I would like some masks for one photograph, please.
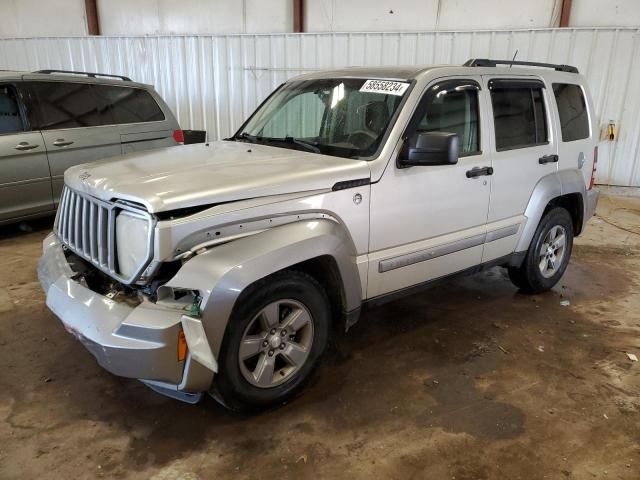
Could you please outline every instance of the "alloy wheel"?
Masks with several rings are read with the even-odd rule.
[[[303,366],[306,361],[312,346],[314,334],[312,317],[308,309],[301,303],[292,299],[284,299],[270,303],[259,311],[250,322],[244,332],[240,344],[238,358],[242,375],[252,385],[262,388],[270,388],[281,384],[293,376]]]
[[[561,267],[565,253],[567,244],[567,236],[564,227],[555,224],[546,234],[539,250],[539,267],[542,277],[549,278],[556,274]]]

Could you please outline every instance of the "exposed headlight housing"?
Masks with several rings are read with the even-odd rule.
[[[124,277],[131,278],[143,265],[147,260],[149,252],[149,233],[150,223],[146,217],[138,215],[134,212],[127,210],[121,210],[118,214],[116,220],[116,247],[119,273]]]

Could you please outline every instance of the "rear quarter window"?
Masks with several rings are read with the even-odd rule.
[[[110,109],[115,124],[136,123],[140,123],[156,121],[161,121],[165,119],[164,114],[151,94],[146,90],[139,88],[99,85],[94,86],[97,95]]]
[[[557,105],[560,119],[562,142],[569,142],[589,138],[590,133],[588,113],[584,96],[582,89],[579,85],[569,84],[553,83],[553,90]]]

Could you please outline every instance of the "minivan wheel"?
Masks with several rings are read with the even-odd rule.
[[[236,411],[253,412],[269,408],[284,403],[300,392],[311,377],[327,345],[330,328],[330,310],[326,293],[320,284],[309,275],[296,271],[284,271],[257,282],[242,293],[231,316],[220,354],[220,370],[214,381],[216,389],[226,406]]]
[[[522,265],[518,267],[510,267],[508,271],[512,283],[525,293],[540,293],[553,287],[563,275],[567,267],[571,254],[573,242],[573,226],[570,214],[563,208],[558,207],[551,210],[543,217],[535,233]]]

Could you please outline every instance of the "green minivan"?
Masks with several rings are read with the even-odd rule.
[[[175,117],[165,102],[152,86],[131,81],[128,77],[103,74],[50,70],[43,70],[35,72],[0,71],[0,225],[55,213],[63,185],[63,172],[71,166],[136,151],[178,145],[183,141],[183,134]]]

